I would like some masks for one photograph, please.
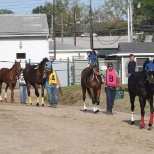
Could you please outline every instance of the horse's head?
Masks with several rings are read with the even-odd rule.
[[[148,59],[147,60],[144,65],[144,72],[145,70],[147,77],[147,81],[148,79],[149,83],[154,84],[154,59],[153,61]]]
[[[43,60],[39,63],[35,69],[36,70],[38,70],[39,74],[43,75],[43,74],[45,71],[48,61],[49,61],[48,58],[43,58]]]
[[[19,76],[20,75],[21,63],[20,65],[21,61],[19,62],[18,63],[15,59],[15,62],[13,66],[15,69],[16,74]]]

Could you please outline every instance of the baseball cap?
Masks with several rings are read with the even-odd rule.
[[[110,61],[108,64],[108,67],[112,67],[113,65]]]

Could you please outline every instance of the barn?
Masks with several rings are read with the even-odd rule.
[[[11,14],[1,14],[0,17],[0,50],[1,54],[0,59],[0,68],[5,67],[10,68],[16,59],[18,61],[22,60],[21,61],[22,67],[25,67],[25,61],[29,62],[30,61],[34,63],[37,63],[41,61],[43,57],[47,57],[49,56],[48,45],[49,31],[47,22],[47,18],[45,14],[27,14],[23,15]]]

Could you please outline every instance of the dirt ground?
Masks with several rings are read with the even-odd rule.
[[[8,103],[0,102],[0,154],[81,154],[140,154],[147,154],[154,153],[154,128],[150,131],[146,129],[139,129],[140,122],[139,120],[141,116],[135,115],[135,125],[131,126],[129,123],[131,114],[119,112],[114,111],[114,116],[107,116],[104,111],[104,109],[100,109],[100,111],[97,115],[92,113],[92,107],[88,107],[88,111],[83,113],[83,106],[69,106],[59,105],[58,108],[49,108],[47,104],[45,104],[45,107],[38,107],[20,104],[19,99],[19,90],[15,90],[15,95],[16,103]],[[147,127],[149,117],[145,117],[145,122]],[[10,97],[9,93],[7,97]]]

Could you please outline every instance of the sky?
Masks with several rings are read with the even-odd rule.
[[[53,2],[53,0],[0,0],[0,9],[7,9],[12,11],[16,14],[31,14],[33,8],[36,8],[37,6],[44,5],[44,4],[46,1],[51,2]],[[94,8],[96,8],[100,6],[103,2],[105,0],[92,0],[92,4]],[[83,3],[85,4],[89,4],[90,2],[90,0],[80,0],[79,4]]]

